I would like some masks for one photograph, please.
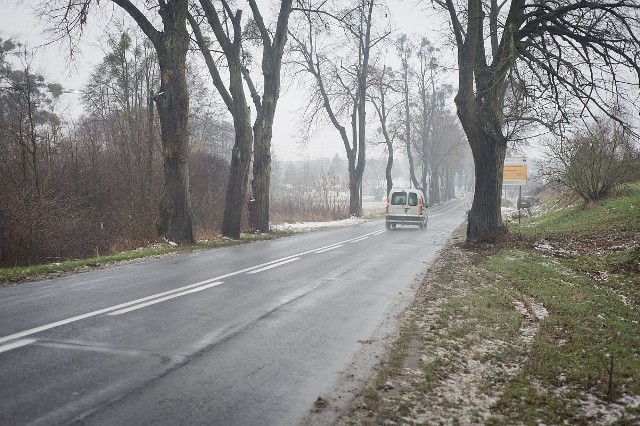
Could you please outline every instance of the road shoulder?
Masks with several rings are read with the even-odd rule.
[[[425,274],[411,284],[410,291],[400,295],[388,311],[384,320],[368,340],[359,342],[362,346],[346,369],[340,372],[333,388],[318,396],[313,406],[299,424],[306,425],[349,424],[353,422],[360,423],[362,419],[376,424],[373,411],[369,410],[366,400],[371,388],[378,379],[381,370],[385,370],[391,356],[398,348],[398,344],[406,344],[407,328],[411,328],[417,313],[416,308],[421,305],[442,268],[441,264],[459,242],[464,241],[465,223],[455,230],[438,254],[432,265],[426,267]]]

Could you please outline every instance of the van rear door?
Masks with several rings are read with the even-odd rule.
[[[398,192],[393,192],[390,199],[389,214],[394,215],[400,215],[408,213],[408,209],[407,200],[408,202],[407,192],[403,191],[396,191]]]

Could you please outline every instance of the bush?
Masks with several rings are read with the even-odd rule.
[[[545,170],[546,177],[563,184],[579,196],[587,203],[598,201],[606,197],[618,184],[632,181],[639,178],[638,171],[640,167],[640,153],[632,138],[630,133],[617,123],[609,121],[601,121],[572,138],[547,144],[547,156],[551,167]]]

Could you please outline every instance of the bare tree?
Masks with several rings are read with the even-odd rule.
[[[229,90],[225,85],[209,46],[195,18],[189,14],[189,21],[214,83],[224,102],[233,117],[235,133],[235,141],[232,151],[230,168],[225,201],[225,209],[222,226],[222,235],[233,238],[239,238],[240,234],[242,216],[246,199],[246,191],[248,180],[253,142],[250,111],[244,89],[242,73],[243,68],[242,57],[242,10],[234,12],[230,9],[228,2],[224,1],[225,15],[231,28],[228,34],[217,10],[210,1],[202,1],[201,6],[208,22],[215,35],[227,61],[229,84]]]
[[[442,171],[437,168],[442,161],[441,152],[443,147],[448,145],[446,141],[434,136],[435,120],[441,120],[446,114],[445,107],[447,98],[451,92],[450,86],[441,84],[444,69],[440,64],[439,50],[425,36],[418,40],[403,35],[396,41],[396,49],[398,53],[401,65],[402,94],[404,110],[401,118],[404,128],[404,134],[405,148],[409,162],[410,176],[411,181],[414,186],[421,189],[428,197],[431,203],[438,203],[440,199],[440,176]]]
[[[432,142],[429,148],[428,160],[430,164],[430,202],[437,203],[444,199],[451,199],[455,197],[455,188],[453,177],[455,173],[462,172],[466,163],[465,159],[470,155],[469,146],[455,114],[443,108],[437,108],[432,119]]]
[[[249,0],[256,26],[259,31],[262,48],[262,60],[263,92],[261,97],[256,89],[256,85],[252,83],[249,74],[245,72],[245,78],[249,85],[256,110],[256,118],[253,126],[255,147],[254,152],[253,175],[252,187],[254,200],[250,212],[250,219],[253,227],[260,232],[269,232],[269,210],[271,170],[271,143],[275,113],[280,91],[280,80],[282,59],[287,38],[289,17],[292,9],[292,0],[281,0],[275,33],[271,35],[264,22],[255,0]]]
[[[188,0],[163,0],[144,2],[144,7],[136,6],[131,0],[110,0],[132,18],[151,42],[156,50],[160,71],[160,88],[154,98],[160,122],[164,165],[164,185],[157,226],[159,234],[176,243],[193,243],[194,239],[189,192],[189,178],[188,163],[189,153],[188,124],[189,102],[186,77],[186,57],[190,39],[186,24],[188,9]],[[95,0],[83,0],[75,2],[60,0],[43,0],[40,7],[42,15],[53,23],[60,38],[67,37],[70,41],[73,54],[81,30],[87,23],[87,18]],[[155,13],[161,17],[162,29],[158,29],[153,25]]]
[[[397,45],[397,49],[401,64],[402,91],[403,97],[404,112],[403,116],[404,132],[403,138],[405,144],[405,148],[409,164],[410,180],[417,189],[420,186],[416,176],[412,145],[412,129],[411,106],[411,93],[410,88],[412,75],[412,71],[410,61],[415,50],[415,46],[407,36],[403,34],[398,38]]]
[[[269,198],[271,159],[271,144],[273,124],[280,88],[281,63],[287,37],[288,23],[293,0],[282,0],[274,35],[269,31],[255,0],[249,0],[253,18],[251,23],[257,31],[255,38],[262,47],[262,95],[254,82],[246,64],[247,51],[243,45],[243,39],[249,36],[242,26],[242,10],[233,11],[229,1],[222,0],[223,11],[218,11],[210,0],[200,0],[200,5],[210,27],[213,31],[226,60],[229,74],[229,90],[225,85],[210,46],[200,28],[200,24],[194,15],[189,17],[199,47],[204,56],[214,84],[221,95],[233,118],[236,129],[236,142],[233,149],[222,230],[223,235],[239,239],[252,151],[254,156],[253,166],[252,199],[250,206],[250,218],[253,229],[263,232],[269,232]],[[243,82],[244,78],[257,114],[252,128],[250,121],[251,116]]]
[[[580,113],[592,115],[599,110],[607,115],[616,98],[624,98],[630,83],[640,78],[639,52],[640,48],[638,11],[640,6],[633,0],[603,0],[585,1],[563,0],[514,0],[502,2],[495,0],[433,0],[433,4],[448,14],[458,54],[458,90],[455,100],[458,114],[472,150],[475,162],[476,188],[474,200],[468,216],[467,241],[491,241],[504,232],[500,210],[503,163],[507,148],[506,119],[510,114],[505,109],[508,91],[519,90],[521,95],[532,103],[547,101],[561,111],[565,121],[569,119],[571,106],[577,105]]]
[[[394,80],[395,76],[394,72],[388,66],[383,66],[382,70],[372,69],[371,81],[373,88],[369,96],[377,115],[380,126],[380,132],[383,138],[387,153],[387,160],[385,170],[386,186],[386,190],[385,194],[389,194],[393,186],[392,172],[394,159],[394,144],[397,137],[399,129],[392,122],[391,117],[397,107],[401,106],[401,102],[394,101],[394,95],[398,94],[399,90],[399,82]]]
[[[118,132],[120,136],[114,139],[123,154],[123,164],[129,170],[135,167],[137,174],[133,175],[126,173],[126,179],[136,179],[128,182],[129,187],[135,186],[135,197],[152,200],[154,180],[154,152],[157,156],[155,145],[159,143],[159,138],[155,129],[152,99],[152,94],[157,90],[159,83],[157,61],[157,56],[151,43],[137,27],[129,28],[118,26],[111,32],[107,32],[105,55],[101,63],[95,67],[82,91],[82,99],[87,120],[100,121],[104,134]]]
[[[385,31],[378,35],[373,32],[374,18],[374,11],[382,7],[382,3],[372,0],[358,0],[345,6],[342,2],[337,9],[331,9],[325,0],[318,5],[310,0],[301,9],[304,20],[297,32],[291,34],[294,46],[292,49],[300,55],[299,66],[313,76],[317,90],[312,100],[311,113],[313,119],[317,119],[319,111],[324,110],[332,124],[339,133],[345,149],[348,162],[350,199],[348,214],[358,216],[362,215],[362,181],[366,160],[366,107],[372,49],[380,42],[386,38],[389,33]],[[327,36],[328,28],[335,23],[339,24],[344,38],[334,39],[330,49],[345,55],[338,57],[327,49],[323,50],[319,43],[319,35]],[[350,137],[346,127],[340,122],[344,119],[350,119]]]

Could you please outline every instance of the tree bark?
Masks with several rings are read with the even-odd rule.
[[[160,91],[155,97],[161,129],[161,138],[163,150],[164,176],[165,180],[157,225],[158,232],[168,240],[181,244],[194,242],[191,207],[189,193],[189,170],[188,166],[189,148],[188,120],[189,102],[186,78],[186,55],[190,38],[186,28],[187,0],[163,3],[159,10],[165,31],[159,32],[153,29],[148,21],[129,2],[115,1],[133,17],[153,43],[157,52],[161,75]]]
[[[476,181],[474,198],[471,209],[468,215],[467,240],[475,242],[492,242],[505,231],[501,216],[501,202],[503,165],[506,152],[506,144],[494,143],[486,143],[481,136],[472,146],[474,156]]]
[[[234,116],[235,140],[232,152],[229,176],[225,199],[225,206],[221,231],[222,235],[230,238],[239,239],[241,231],[242,214],[246,200],[246,192],[248,180],[252,147],[252,131],[248,106],[244,103],[244,113],[240,110],[243,105],[238,105],[236,111],[233,112]]]
[[[240,238],[242,217],[246,200],[246,195],[253,143],[253,137],[250,113],[244,94],[241,64],[234,60],[228,60],[230,81],[229,89],[233,102],[232,114],[234,118],[235,141],[232,153],[229,177],[226,194],[223,221],[221,232],[224,236],[236,239]]]
[[[362,173],[358,170],[361,168],[357,167],[349,166],[349,184],[350,198],[349,217],[353,216],[358,217],[362,216]]]
[[[193,30],[199,47],[204,57],[214,85],[221,96],[233,118],[235,133],[235,139],[232,151],[221,231],[223,236],[236,239],[240,237],[242,221],[245,203],[251,156],[253,147],[253,135],[250,110],[246,98],[243,84],[242,43],[242,30],[241,26],[242,10],[232,11],[227,1],[221,1],[229,22],[222,23],[217,11],[210,0],[199,0],[210,27],[221,47],[227,62],[229,77],[228,90],[219,72],[218,68],[209,48],[208,42],[202,34],[199,25],[193,16],[189,15],[188,19]],[[227,34],[230,22],[233,34]]]
[[[431,170],[430,181],[429,202],[435,204],[439,203],[441,201],[440,186],[440,178],[439,169],[435,168]]]
[[[376,110],[380,123],[382,132],[387,149],[387,161],[385,170],[386,186],[385,197],[389,194],[393,186],[392,172],[394,159],[394,152],[393,141],[390,136],[387,127],[388,110],[386,103],[386,88],[387,90],[385,79],[387,72],[387,67],[385,66],[380,77],[380,81],[376,83],[379,91],[379,99],[373,102],[374,107]]]
[[[506,75],[515,62],[515,56],[510,54],[514,48],[514,32],[523,13],[523,0],[513,0],[509,13],[515,26],[505,30],[499,48],[494,52],[494,65],[487,64],[483,30],[485,14],[481,0],[468,0],[468,12],[466,31],[463,31],[452,4],[447,2],[451,17],[458,50],[459,80],[458,92],[455,98],[457,113],[470,145],[475,164],[476,188],[471,210],[468,215],[467,242],[492,242],[505,231],[501,215],[502,176],[507,145],[507,140],[502,130],[503,120],[502,102],[504,97]]]
[[[269,219],[270,185],[271,169],[271,143],[273,132],[273,123],[280,90],[280,79],[282,58],[287,37],[288,23],[292,5],[292,0],[282,0],[275,34],[272,41],[256,4],[255,0],[250,0],[251,9],[262,36],[263,50],[262,68],[264,89],[263,96],[260,103],[257,93],[252,93],[257,110],[257,115],[254,124],[254,156],[252,190],[253,198],[250,210],[250,221],[253,228],[260,232],[270,232]]]
[[[350,216],[362,217],[362,178],[364,173],[366,161],[366,110],[369,68],[369,62],[371,50],[371,37],[372,15],[374,6],[374,2],[372,1],[367,4],[362,3],[363,10],[366,14],[361,25],[365,27],[364,34],[360,31],[360,54],[362,58],[361,66],[358,72],[357,107],[357,163],[352,176],[350,172],[350,191],[351,195],[350,206]],[[354,136],[354,146],[356,142]]]
[[[386,191],[385,195],[389,196],[388,195],[393,187],[392,172],[394,158],[393,150],[392,146],[388,146],[389,152],[388,150],[388,155],[387,162],[385,170],[386,180]]]

